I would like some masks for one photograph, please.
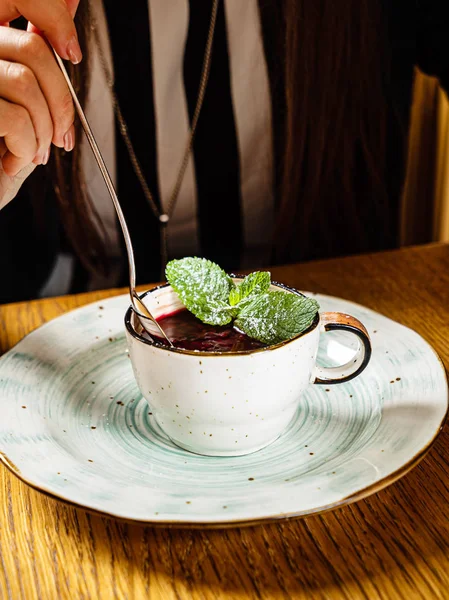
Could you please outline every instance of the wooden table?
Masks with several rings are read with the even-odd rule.
[[[19,481],[4,467],[0,468],[0,599],[7,599],[137,599],[282,598],[307,599],[324,598],[333,600],[449,598],[449,436],[446,428],[426,458],[402,480],[368,499],[326,514],[278,524],[228,530],[175,530],[123,524],[108,518],[93,516],[42,495]],[[299,288],[341,296],[367,305],[415,329],[434,346],[448,367],[449,363],[449,245],[433,245],[398,251],[273,269],[273,278]],[[119,290],[0,306],[0,352],[5,351],[33,329],[68,310],[98,299],[117,294]]]

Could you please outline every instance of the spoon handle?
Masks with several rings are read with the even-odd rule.
[[[53,49],[58,64],[62,72],[71,94],[77,113],[102,175],[115,208],[123,234],[128,258],[130,298],[134,309],[138,317],[149,319],[154,322],[163,336],[172,347],[172,344],[157,321],[154,318],[140,299],[138,309],[135,304],[136,292],[136,279],[134,253],[129,232],[123,212],[113,183],[102,155],[82,107],[80,103],[64,64],[57,52]]]

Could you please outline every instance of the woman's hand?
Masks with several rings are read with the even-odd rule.
[[[79,0],[24,0],[0,0],[0,56],[0,154],[2,165],[0,172],[0,197],[6,183],[10,188],[11,179],[30,164],[46,164],[49,158],[51,143],[70,151],[74,145],[74,110],[70,93],[50,47],[38,31],[42,32],[61,57],[77,63],[82,59],[73,19]],[[31,21],[27,31],[20,31],[9,26],[9,22],[20,15]],[[9,178],[7,182],[1,180],[5,176]]]

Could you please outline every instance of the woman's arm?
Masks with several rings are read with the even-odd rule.
[[[72,16],[76,10],[79,0],[71,0],[68,6],[64,0],[18,0],[13,3],[6,0],[0,0],[0,51],[0,207],[4,206],[17,192],[23,180],[33,169],[32,165],[47,164],[52,143],[69,151],[74,147],[74,110],[70,94],[63,77],[55,61],[51,48],[37,31],[45,32],[45,36],[62,57],[76,63],[82,59]],[[28,31],[21,31],[9,26],[9,22],[21,15],[30,21]]]
[[[33,172],[37,165],[31,163],[26,166],[16,175],[12,177],[5,173],[1,164],[0,165],[0,210],[12,200],[13,200],[18,193],[23,183],[29,175]]]

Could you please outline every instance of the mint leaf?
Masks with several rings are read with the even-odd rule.
[[[167,279],[187,309],[204,323],[221,326],[228,324],[236,317],[235,326],[249,336],[269,345],[275,344],[292,338],[306,330],[313,323],[319,307],[316,300],[299,295],[281,291],[270,292],[270,272],[255,272],[249,275],[236,287],[231,278],[216,264],[203,258],[189,257],[180,260],[174,260],[168,263],[166,270]]]
[[[236,327],[251,337],[269,345],[275,344],[292,338],[306,330],[312,323],[320,306],[316,300],[290,293],[279,291],[274,291],[257,296],[241,310],[235,322]]]
[[[243,301],[248,301],[253,296],[267,292],[270,286],[271,280],[271,274],[268,272],[254,272],[244,278],[242,282],[238,286],[231,289],[229,296],[229,302],[231,306],[239,305],[239,308],[243,308]]]
[[[216,264],[206,259],[194,257],[189,257],[178,260],[173,260],[168,263],[166,269],[166,276],[168,281],[188,310],[203,322],[212,325],[225,325],[231,322],[233,317],[232,310],[229,304],[229,294],[235,286],[231,278]]]

